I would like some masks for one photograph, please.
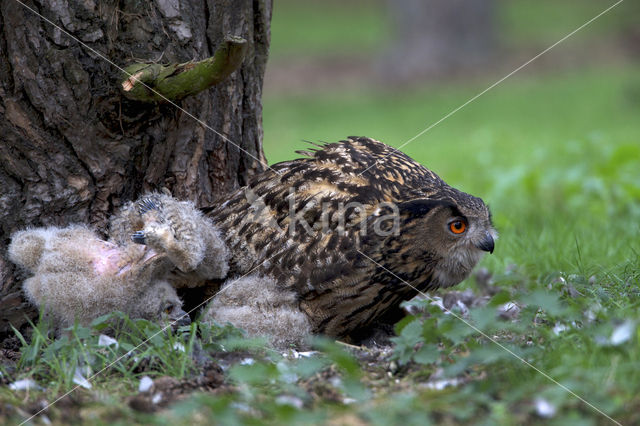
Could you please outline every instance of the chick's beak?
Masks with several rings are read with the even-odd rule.
[[[489,252],[489,253],[493,253],[494,249],[494,239],[492,235],[488,232],[487,232],[483,238],[482,240],[475,244],[478,249]]]
[[[177,308],[179,309],[174,309],[174,310],[170,315],[170,320],[172,321],[176,321],[174,325],[176,327],[182,326],[186,326],[191,324],[191,320],[189,316],[186,312],[181,309]]]

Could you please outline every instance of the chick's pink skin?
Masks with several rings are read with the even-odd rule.
[[[121,276],[131,271],[133,265],[146,263],[157,257],[158,253],[146,246],[140,245],[119,246],[110,242],[97,239],[90,242],[90,249],[88,255],[96,275],[102,275]]]

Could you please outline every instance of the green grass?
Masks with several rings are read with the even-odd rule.
[[[144,320],[132,320],[120,313],[94,319],[90,327],[74,326],[54,339],[49,330],[49,324],[45,321],[40,321],[33,329],[29,342],[16,330],[18,336],[23,346],[22,355],[17,365],[17,371],[24,372],[18,378],[30,378],[39,383],[48,384],[47,393],[53,395],[70,389],[77,385],[77,372],[99,387],[106,385],[111,387],[114,374],[124,388],[132,388],[141,375],[138,371],[143,370],[151,376],[161,373],[180,378],[194,372],[194,366],[191,356],[197,330],[196,325],[181,328],[179,332],[163,331],[160,325]],[[109,325],[113,317],[122,323],[113,331],[119,342],[112,344],[101,344],[99,336]],[[91,377],[95,374],[95,380]]]

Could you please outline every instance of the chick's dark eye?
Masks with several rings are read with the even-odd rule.
[[[449,225],[449,229],[452,233],[457,234],[461,234],[465,232],[467,227],[466,223],[464,221],[460,220],[454,220],[456,221],[452,221]]]
[[[165,313],[170,314],[173,310],[173,305],[167,305],[165,308]]]

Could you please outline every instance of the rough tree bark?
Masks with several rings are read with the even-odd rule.
[[[37,313],[23,298],[20,286],[21,276],[6,259],[6,249],[11,233],[24,227],[79,222],[90,223],[101,229],[114,209],[145,191],[166,187],[177,197],[194,200],[199,206],[212,205],[220,194],[244,184],[250,175],[263,169],[261,113],[261,91],[268,50],[272,0],[158,0],[154,2],[131,0],[64,0],[60,1],[20,0],[121,67],[137,62],[182,63],[210,58],[227,35],[238,36],[247,40],[247,50],[240,69],[212,88],[178,102],[179,105],[247,151],[243,152],[172,105],[143,103],[125,98],[120,88],[122,72],[14,0],[3,0],[0,4],[0,284],[0,337],[10,331],[9,323],[19,329]]]

